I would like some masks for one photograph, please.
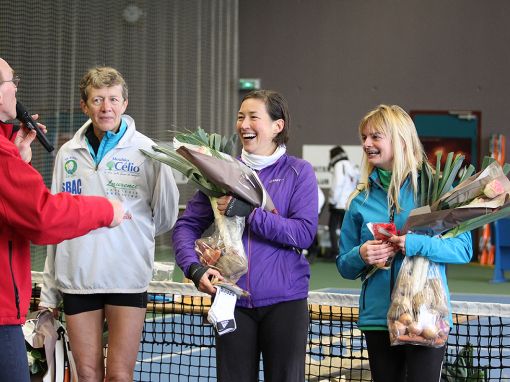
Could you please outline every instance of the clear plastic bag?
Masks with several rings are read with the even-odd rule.
[[[236,216],[232,217],[228,217],[219,214],[215,214],[215,230],[213,235],[195,240],[195,251],[199,254],[201,263],[213,267],[218,270],[225,279],[233,284],[237,282],[241,276],[247,272],[248,268],[248,264],[247,259],[242,241],[242,236],[245,225],[245,218]]]
[[[446,293],[441,276],[438,265],[421,256],[406,257],[400,269],[394,289],[392,293],[390,307],[387,315],[387,319],[391,345],[410,344],[434,347],[440,347],[445,344],[450,330],[448,305],[446,299]]]

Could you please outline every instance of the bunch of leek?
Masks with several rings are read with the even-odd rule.
[[[219,197],[226,194],[226,190],[211,182],[204,176],[196,166],[177,152],[175,146],[182,146],[198,149],[210,155],[218,158],[222,158],[224,154],[233,155],[237,142],[237,136],[235,133],[227,139],[216,133],[208,133],[199,127],[196,131],[178,132],[175,136],[173,145],[157,145],[153,146],[154,153],[141,149],[145,155],[153,159],[168,165],[183,174],[189,180],[195,183],[198,189],[211,197]]]
[[[441,172],[441,153],[438,153],[435,170],[427,163],[423,164],[420,180],[420,201],[421,207],[412,211],[402,231],[426,234],[433,236],[440,235],[446,239],[477,228],[510,214],[510,204],[507,199],[510,192],[510,182],[506,176],[510,169],[510,165],[506,165],[502,168],[492,158],[486,157],[482,165],[483,170],[473,176],[475,166],[463,167],[464,155],[458,155],[454,158],[453,153],[449,153],[444,167]],[[388,325],[391,344],[413,344],[437,347],[444,345],[449,332],[448,311],[445,304],[437,298],[445,295],[445,289],[436,264],[421,256],[405,257],[399,272],[388,312]],[[502,194],[497,197],[498,207],[491,209],[482,206],[484,204],[473,205],[472,201],[478,198],[485,192],[485,187],[493,181],[500,181]],[[454,187],[454,183],[461,174],[459,184]],[[496,200],[495,193],[488,198]]]
[[[484,157],[481,171],[473,175],[475,169],[473,165],[461,168],[465,156],[457,155],[453,160],[453,153],[449,152],[444,168],[441,172],[441,153],[438,152],[435,173],[428,164],[423,164],[420,182],[420,203],[422,207],[411,212],[403,231],[421,232],[425,233],[428,220],[436,231],[431,228],[429,234],[434,235],[441,234],[443,238],[453,237],[465,232],[473,230],[510,214],[510,204],[507,196],[510,192],[510,182],[506,176],[510,169],[510,165],[506,164],[502,167],[491,157]],[[487,204],[474,204],[484,193],[484,187],[492,181],[501,182],[503,194],[499,197],[495,207]],[[458,183],[454,188],[454,182],[459,179]],[[491,195],[491,199],[496,200]]]
[[[212,261],[210,256],[202,252],[199,240],[195,244],[195,249],[199,255],[203,264],[216,267],[225,279],[235,284],[240,277],[247,272],[247,261],[242,241],[242,236],[245,224],[244,217],[228,217],[221,215],[217,207],[217,198],[228,193],[226,189],[207,178],[203,171],[184,156],[186,152],[191,150],[227,161],[234,164],[235,159],[230,156],[235,149],[237,141],[237,135],[233,135],[228,139],[216,133],[208,133],[200,128],[193,132],[176,133],[173,143],[173,147],[162,145],[153,146],[154,153],[145,150],[141,150],[146,156],[170,166],[180,172],[190,180],[194,182],[198,189],[208,196],[210,200],[215,219],[216,232],[208,239],[214,250],[222,254]]]

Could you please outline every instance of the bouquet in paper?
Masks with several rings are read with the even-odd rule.
[[[209,197],[215,218],[215,230],[212,236],[198,239],[195,243],[195,250],[199,254],[202,264],[216,268],[226,280],[235,284],[240,277],[247,272],[248,264],[242,241],[242,236],[245,224],[245,217],[227,217],[220,214],[217,208],[217,198],[227,194],[231,194],[253,205],[274,212],[275,208],[272,201],[257,175],[254,171],[230,155],[234,149],[237,136],[233,135],[229,140],[215,133],[209,134],[199,127],[195,132],[177,133],[171,146],[161,144],[153,147],[154,152],[142,151],[147,156],[170,166],[183,174]]]
[[[464,168],[459,184],[452,188],[453,183],[458,177],[464,157],[459,155],[453,160],[453,154],[449,152],[443,172],[440,167],[440,153],[438,156],[435,174],[426,163],[422,169],[420,191],[421,207],[412,211],[402,230],[406,233],[415,233],[448,238],[480,227],[510,214],[510,182],[506,176],[509,166],[502,167],[496,162],[489,159],[484,160],[483,170],[473,175],[474,167]],[[390,308],[388,312],[388,325],[391,344],[412,344],[439,347],[445,344],[449,331],[449,314],[445,299],[446,291],[440,274],[438,265],[421,256],[404,257],[392,295]]]
[[[459,171],[464,156],[458,156],[451,165],[452,152],[448,156],[442,178],[438,174],[441,165],[437,165],[436,173],[432,174],[426,170],[422,171],[421,188],[421,207],[411,212],[402,232],[410,232],[432,236],[440,235],[444,238],[453,237],[465,232],[478,228],[506,216],[510,215],[510,182],[506,175],[509,169],[510,165],[501,166],[494,159],[486,157],[483,164],[483,170],[473,175],[474,168],[470,166],[465,172],[458,185],[452,188],[452,184]]]

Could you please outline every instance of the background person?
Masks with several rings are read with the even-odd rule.
[[[342,229],[340,244],[340,254],[335,262],[342,277],[349,279],[361,278],[363,283],[360,297],[358,326],[363,332],[366,340],[372,377],[375,382],[439,382],[445,347],[437,348],[412,345],[391,346],[387,324],[387,314],[390,303],[390,296],[403,260],[405,256],[423,256],[439,265],[446,292],[449,297],[445,271],[445,263],[468,263],[472,255],[471,233],[465,233],[453,238],[445,239],[413,234],[390,237],[390,243],[373,239],[366,223],[393,222],[399,230],[404,224],[411,210],[418,207],[420,168],[427,159],[412,120],[406,112],[397,106],[380,105],[365,116],[360,123],[359,130],[364,153],[360,184],[350,201]],[[385,262],[390,256],[395,256],[389,270],[380,269],[367,279],[366,275],[372,265]]]
[[[223,215],[229,209],[229,215],[247,216],[243,239],[249,266],[247,274],[241,277],[237,285],[250,293],[250,297],[238,300],[234,314],[237,325],[236,331],[216,337],[217,378],[221,382],[258,381],[260,353],[263,357],[265,381],[304,381],[305,357],[309,318],[307,301],[310,272],[309,264],[300,250],[311,245],[316,232],[318,220],[317,183],[312,166],[307,162],[287,154],[285,144],[289,138],[290,121],[286,102],[280,94],[266,89],[249,93],[243,98],[238,114],[236,129],[243,146],[240,160],[256,171],[278,210],[277,214],[249,206],[241,200],[226,196],[218,199],[218,209]],[[198,191],[187,205],[186,209],[176,224],[173,235],[177,263],[188,278],[192,279],[199,290],[213,295],[216,291],[209,278],[219,274],[216,270],[202,266],[194,249],[194,243],[214,221],[213,211],[208,196]]]
[[[315,260],[321,249],[319,241],[319,235],[317,231],[312,244],[309,248],[303,250],[303,253],[311,265]],[[325,197],[324,193],[318,185],[318,220],[319,220],[325,204]]]
[[[330,260],[334,261],[339,252],[339,236],[337,231],[340,230],[343,220],[348,199],[350,195],[356,187],[359,177],[359,171],[349,160],[347,155],[341,146],[335,146],[330,151],[330,161],[328,167],[331,174],[331,186],[329,192],[329,220],[328,224],[331,247],[330,251],[325,257]]]
[[[0,380],[23,382],[30,380],[25,343],[21,327],[28,312],[32,289],[30,255],[30,242],[41,245],[53,243],[83,235],[96,228],[117,226],[121,222],[124,211],[120,202],[102,197],[88,197],[71,195],[67,193],[51,194],[45,185],[40,174],[29,165],[32,155],[30,145],[36,137],[35,131],[27,131],[24,126],[17,132],[13,125],[2,122],[14,119],[16,115],[16,95],[19,79],[6,61],[0,58],[0,177],[2,184],[0,188],[0,270],[2,274],[0,278],[0,341],[4,348],[0,355]],[[39,124],[42,130],[46,130],[44,125]]]
[[[80,81],[81,108],[90,119],[79,129],[71,140],[62,146],[57,155],[53,174],[52,191],[69,188],[78,193],[90,195],[107,195],[122,201],[126,208],[125,223],[114,230],[102,230],[49,248],[44,271],[44,284],[41,294],[41,307],[57,307],[63,297],[68,332],[80,381],[132,381],[147,304],[147,289],[152,276],[156,235],[167,232],[177,219],[179,194],[170,167],[144,157],[139,148],[150,150],[154,142],[137,131],[134,120],[124,113],[128,104],[128,90],[124,79],[116,69],[108,67],[97,67],[88,71]],[[105,317],[108,324],[109,336],[105,378],[102,339]]]

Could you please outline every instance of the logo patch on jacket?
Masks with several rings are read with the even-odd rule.
[[[73,159],[68,159],[70,160],[65,161],[64,165],[64,169],[67,174],[69,175],[73,175],[77,170],[78,166],[77,161]]]
[[[118,174],[134,176],[139,176],[140,170],[140,166],[134,163],[126,158],[120,158],[114,157],[112,160],[106,163],[106,170],[111,171]]]
[[[81,179],[72,179],[74,180],[69,180],[62,183],[62,186],[61,191],[64,192],[68,192],[72,194],[78,195],[82,193],[82,183]]]
[[[139,198],[139,193],[138,195],[137,189],[139,185],[133,183],[117,181],[114,181],[110,179],[106,185],[106,190],[107,196],[123,197],[135,199]]]

